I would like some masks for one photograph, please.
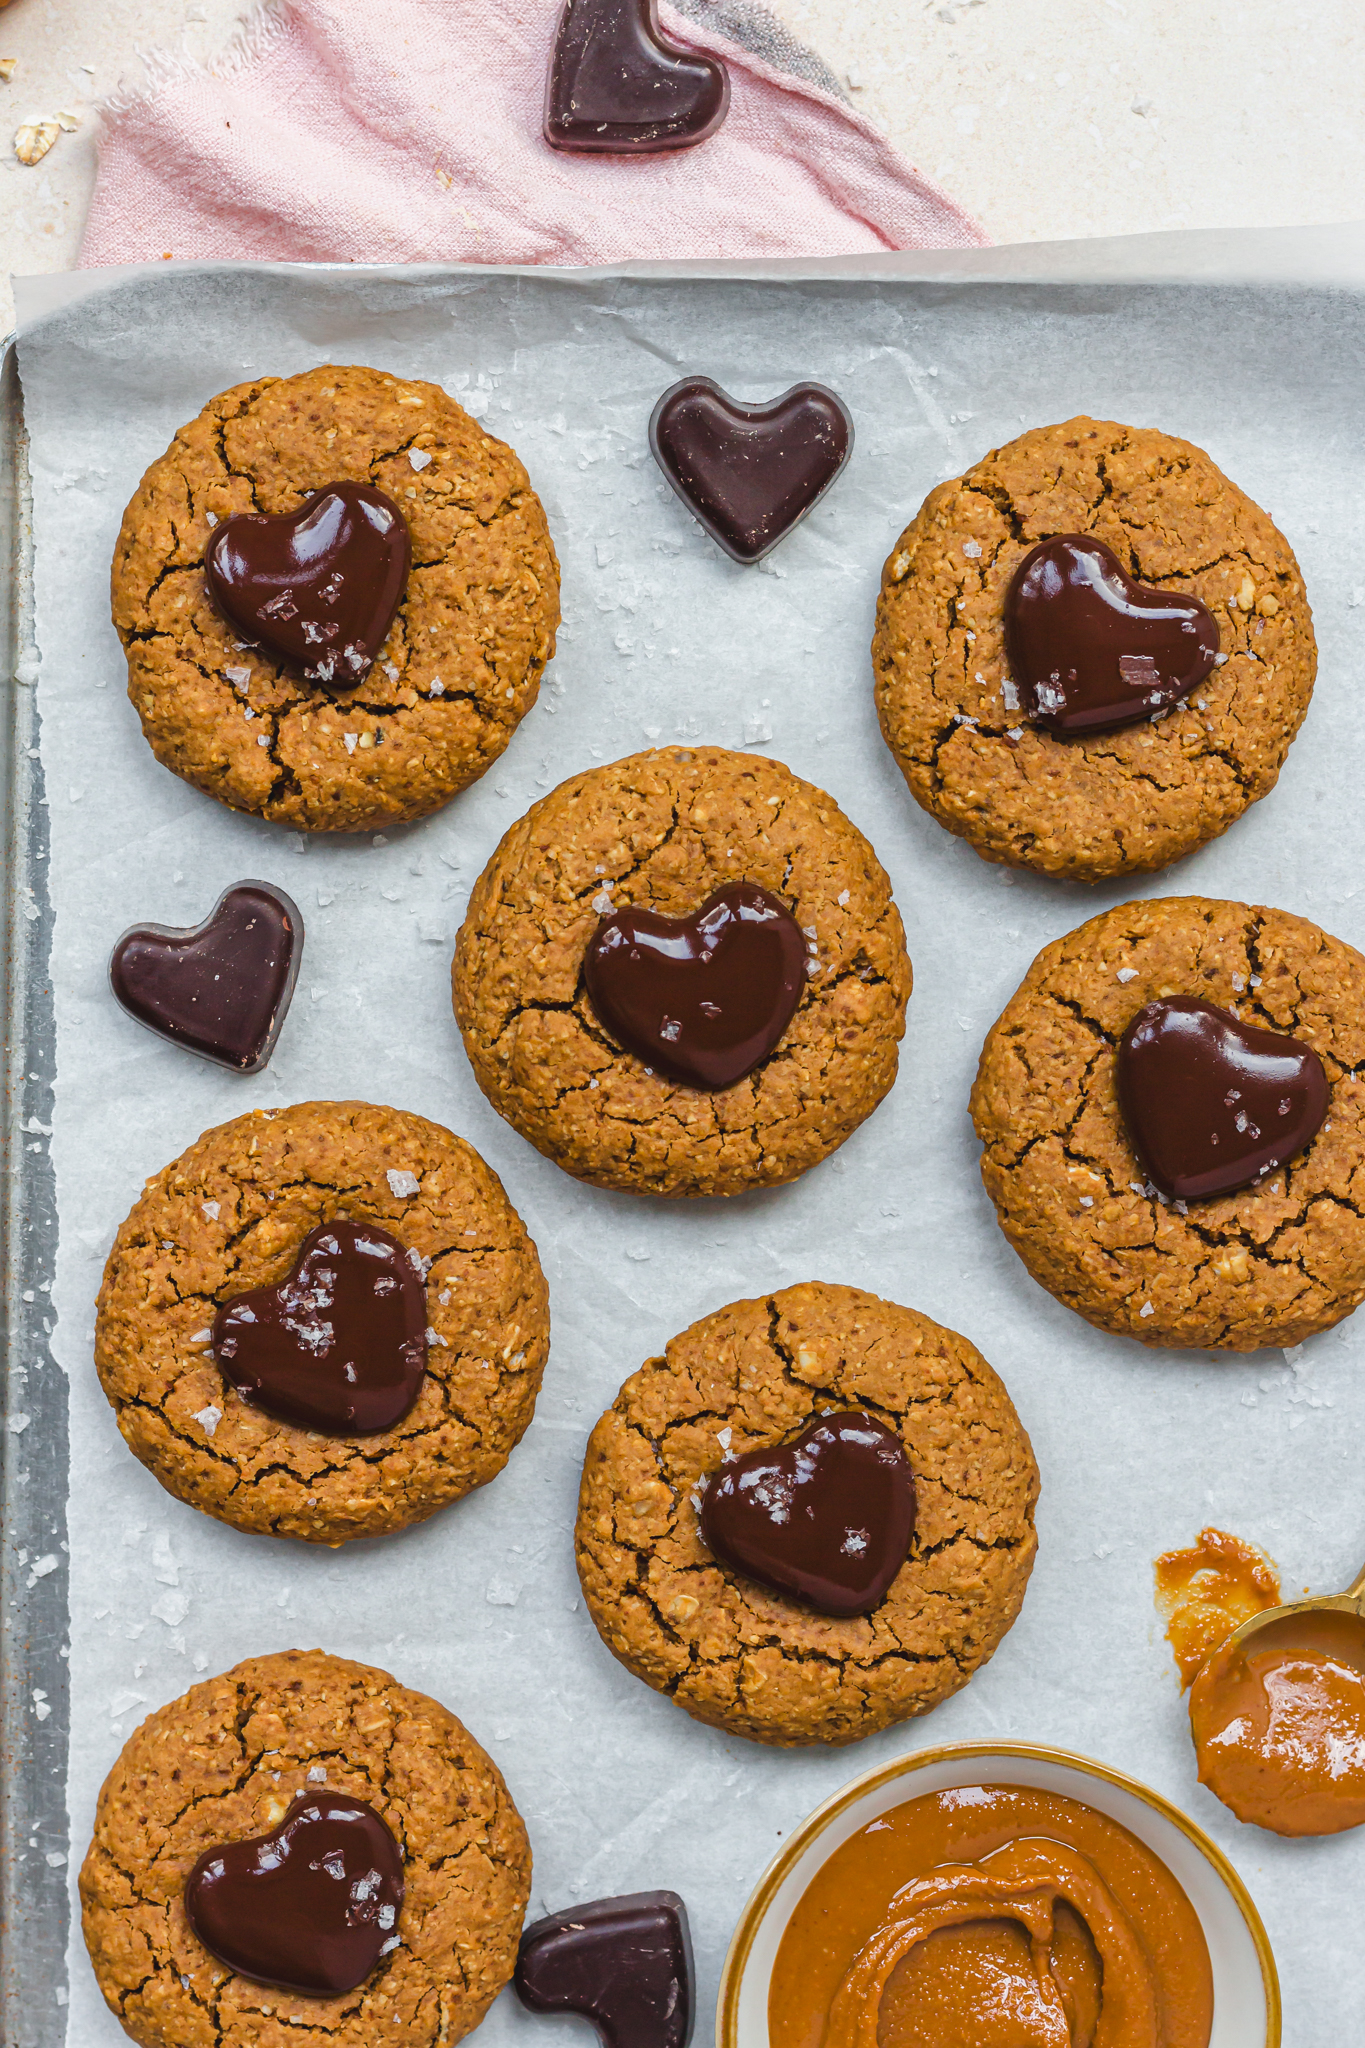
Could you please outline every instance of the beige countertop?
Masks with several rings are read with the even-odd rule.
[[[1326,223],[1365,215],[1365,7],[1360,0],[768,0],[774,11],[840,73],[855,103],[915,162],[975,213],[997,242],[1089,236],[1178,227]],[[7,272],[51,271],[74,263],[94,171],[90,105],[120,84],[139,82],[142,52],[155,47],[202,59],[223,46],[246,7],[237,0],[14,0],[0,11],[0,57],[18,60],[11,81],[0,83],[0,333],[10,324]],[[12,139],[21,122],[61,110],[81,117],[34,167],[18,163]]]

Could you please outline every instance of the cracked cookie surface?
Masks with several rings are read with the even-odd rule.
[[[1099,916],[1043,950],[986,1039],[971,1102],[985,1185],[1007,1237],[1037,1282],[1097,1327],[1156,1345],[1251,1351],[1262,1346],[1292,1346],[1336,1323],[1365,1299],[1365,1081],[1354,1077],[1365,1056],[1365,960],[1355,950],[1290,912],[1193,896],[1130,903]],[[1304,1152],[1253,1188],[1191,1204],[1162,1201],[1151,1188],[1127,1138],[1116,1091],[1116,1046],[1133,1016],[1149,1001],[1169,994],[1191,994],[1233,1011],[1248,1025],[1305,1040],[1321,1057],[1331,1089],[1327,1119]]]
[[[572,778],[532,807],[505,835],[473,890],[453,962],[453,1005],[476,1078],[495,1108],[539,1150],[573,1175],[598,1186],[670,1196],[724,1194],[791,1181],[840,1145],[879,1103],[894,1081],[912,974],[888,878],[867,841],[829,796],[768,757],[703,746],[648,751]],[[671,1081],[619,1047],[590,1007],[582,983],[583,955],[602,915],[634,904],[675,916],[692,913],[718,888],[743,879],[758,883],[788,904],[814,953],[798,1008],[772,1055],[740,1082],[712,1094]]]
[[[1000,1379],[969,1341],[914,1311],[855,1288],[815,1282],[729,1305],[695,1323],[629,1379],[588,1440],[579,1500],[575,1547],[586,1604],[607,1647],[630,1671],[703,1722],[775,1746],[844,1744],[931,1709],[962,1687],[992,1654],[1018,1614],[1034,1559],[1038,1474],[1027,1435]],[[835,1619],[720,1565],[701,1540],[694,1489],[725,1458],[787,1440],[831,1405],[866,1409],[899,1434],[914,1472],[918,1519],[909,1555],[880,1606],[867,1615]]]
[[[154,754],[172,772],[231,807],[308,831],[353,831],[425,817],[486,772],[534,702],[559,621],[558,566],[541,505],[515,452],[483,430],[440,386],[359,367],[327,366],[285,379],[260,378],[215,397],[149,469],[124,515],[112,569],[112,616],[128,657],[129,695]],[[202,564],[212,525],[238,512],[291,513],[313,492],[340,480],[372,483],[399,504],[410,529],[413,559],[407,587],[379,658],[358,687],[332,691],[306,683],[258,647],[243,647],[210,598]]]
[[[125,2031],[143,2048],[264,2048],[299,2040],[325,2048],[368,2048],[380,2041],[402,2048],[432,2048],[457,2041],[477,2025],[512,1972],[530,1883],[531,1857],[524,1825],[497,1767],[452,1712],[375,1668],[311,1650],[249,1659],[149,1716],[131,1736],[100,1792],[92,1841],[79,1876],[84,1936],[100,1989]],[[249,1840],[274,1828],[296,1796],[323,1784],[373,1804],[404,1852],[405,1896],[396,1929],[401,1942],[353,1993],[311,1998],[253,1982],[231,1971],[203,1948],[184,1913],[183,1886],[200,1853],[220,1843]]]
[[[150,1182],[115,1237],[98,1299],[94,1359],[127,1446],[175,1497],[240,1529],[330,1544],[402,1530],[497,1476],[530,1421],[549,1349],[548,1295],[535,1248],[496,1176],[473,1149],[439,1125],[417,1115],[357,1102],[313,1102],[279,1110],[257,1110],[210,1130]],[[227,1385],[207,1340],[217,1308],[235,1295],[284,1279],[310,1229],[339,1215],[382,1226],[427,1263],[427,1369],[416,1404],[397,1426],[376,1436],[332,1437],[274,1420]],[[396,1193],[389,1174],[417,1177],[417,1193]]]
[[[1291,549],[1264,512],[1223,476],[1203,450],[1163,433],[1084,418],[1029,431],[932,492],[893,550],[884,568],[873,648],[876,700],[883,734],[920,806],[986,858],[1060,877],[1090,880],[1161,868],[1217,836],[1272,788],[1308,706],[1316,670],[1316,645],[1303,582]],[[1167,714],[1110,732],[1062,739],[1028,720],[1006,662],[1002,604],[1016,568],[1035,543],[1064,532],[1095,534],[1144,583],[1192,592],[1211,608],[1224,659],[1188,699]]]

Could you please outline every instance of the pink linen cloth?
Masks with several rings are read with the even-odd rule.
[[[823,256],[898,248],[979,245],[987,239],[975,223],[817,78],[822,67],[747,0],[681,0],[700,20],[661,4],[661,25],[670,39],[724,60],[733,82],[730,114],[717,134],[695,149],[639,158],[566,155],[542,139],[542,100],[561,0],[282,0],[247,23],[235,47],[208,70],[162,59],[143,93],[106,107],[99,146],[99,170],[80,261],[87,266],[160,258],[320,261],[605,264],[640,258]],[[727,22],[771,57],[720,32]],[[784,67],[791,50],[810,76]]]

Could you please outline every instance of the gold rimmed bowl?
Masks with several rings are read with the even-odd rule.
[[[1157,1856],[1182,1886],[1201,1922],[1213,1968],[1214,2008],[1211,2048],[1279,2048],[1281,2033],[1280,1993],[1273,1955],[1257,1909],[1236,1870],[1200,1827],[1170,1802],[1139,1782],[1081,1755],[1034,1745],[1001,1743],[988,1745],[959,1744],[912,1753],[857,1777],[815,1810],[794,1832],[769,1865],[741,1913],[723,1968],[716,2022],[717,2048],[768,2048],[768,1990],[778,1947],[792,1912],[819,1869],[841,1844],[882,1814],[913,1799],[971,1785],[1016,1785],[1062,1795],[1086,1804],[1124,1826]]]

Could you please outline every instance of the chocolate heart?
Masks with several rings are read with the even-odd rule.
[[[1020,563],[1005,599],[1005,635],[1011,671],[1030,716],[1058,735],[1094,732],[1156,717],[1184,698],[1210,673],[1219,650],[1219,628],[1210,610],[1192,595],[1143,584],[1128,574],[1112,549],[1092,536],[1073,534],[1054,537],[1033,548]]]
[[[225,891],[204,923],[186,930],[154,925],[130,927],[117,942],[110,959],[109,976],[112,993],[129,1014],[166,1039],[216,1063],[242,1073],[255,1073],[267,1065],[288,1011],[302,952],[304,929],[298,908],[282,890],[261,881],[245,881]]]
[[[365,1800],[323,1791],[296,1797],[276,1829],[253,1840],[215,1846],[200,1856],[185,1884],[184,1903],[190,1926],[206,1948],[232,1970],[255,1981],[311,1996],[334,1996],[354,1990],[368,1977],[382,1956],[399,1946],[396,1924],[405,1893],[403,1855],[388,1825]]]
[[[1122,1036],[1118,1053],[1118,1088],[1123,1113],[1133,1145],[1152,1182],[1167,1196],[1189,1202],[1248,1187],[1301,1152],[1324,1122],[1330,1091],[1322,1062],[1311,1047],[1294,1038],[1246,1026],[1226,1010],[1198,998],[1177,996],[1152,1001],[1137,1013]]]
[[[544,118],[544,138],[558,150],[594,153],[649,153],[686,148],[702,142],[719,128],[728,111],[730,88],[726,67],[708,57],[680,49],[661,34],[655,0],[565,0],[558,26],[548,79]]]
[[[275,515],[244,513],[227,518],[212,533],[204,559],[209,590],[225,618],[246,642],[263,645],[310,682],[339,688],[363,681],[382,647],[405,589],[410,563],[410,538],[401,510],[385,494],[366,484],[339,481],[310,496],[295,513]]]
[[[522,1934],[513,1982],[520,2001],[533,2012],[573,2011],[591,2019],[605,2048],[688,2048],[695,2008],[694,1968],[686,1910],[682,1898],[670,1891],[654,1891],[600,1900],[537,1920]]]
[[[702,1538],[721,1562],[824,1613],[843,1616],[869,1612],[880,1604],[906,1558],[915,1527],[916,1499],[913,1473],[898,1435],[875,1417],[858,1411],[819,1416],[788,1444],[756,1449],[725,1464],[704,1483],[699,1519]]]
[[[738,882],[716,891],[691,917],[671,917],[647,909],[627,907],[603,917],[588,945],[583,969],[586,992],[599,1019],[623,1046],[650,1067],[690,1086],[711,1091],[728,1088],[764,1061],[777,1045],[799,1003],[806,979],[806,940],[783,902],[754,883]]]
[[[382,1228],[337,1219],[314,1228],[304,1239],[292,1271],[283,1282],[233,1297],[216,1312],[212,1333],[212,1352],[225,1378],[252,1404],[287,1423],[333,1435],[371,1435],[391,1429],[411,1410],[420,1388],[427,1359],[426,1287],[410,1252]]]
[[[732,399],[711,378],[690,377],[672,386],[658,401],[650,422],[650,444],[657,462],[678,497],[733,560],[751,565],[772,550],[813,507],[831,486],[850,455],[854,439],[852,418],[836,393],[817,383],[797,384],[767,406],[745,406]]]

